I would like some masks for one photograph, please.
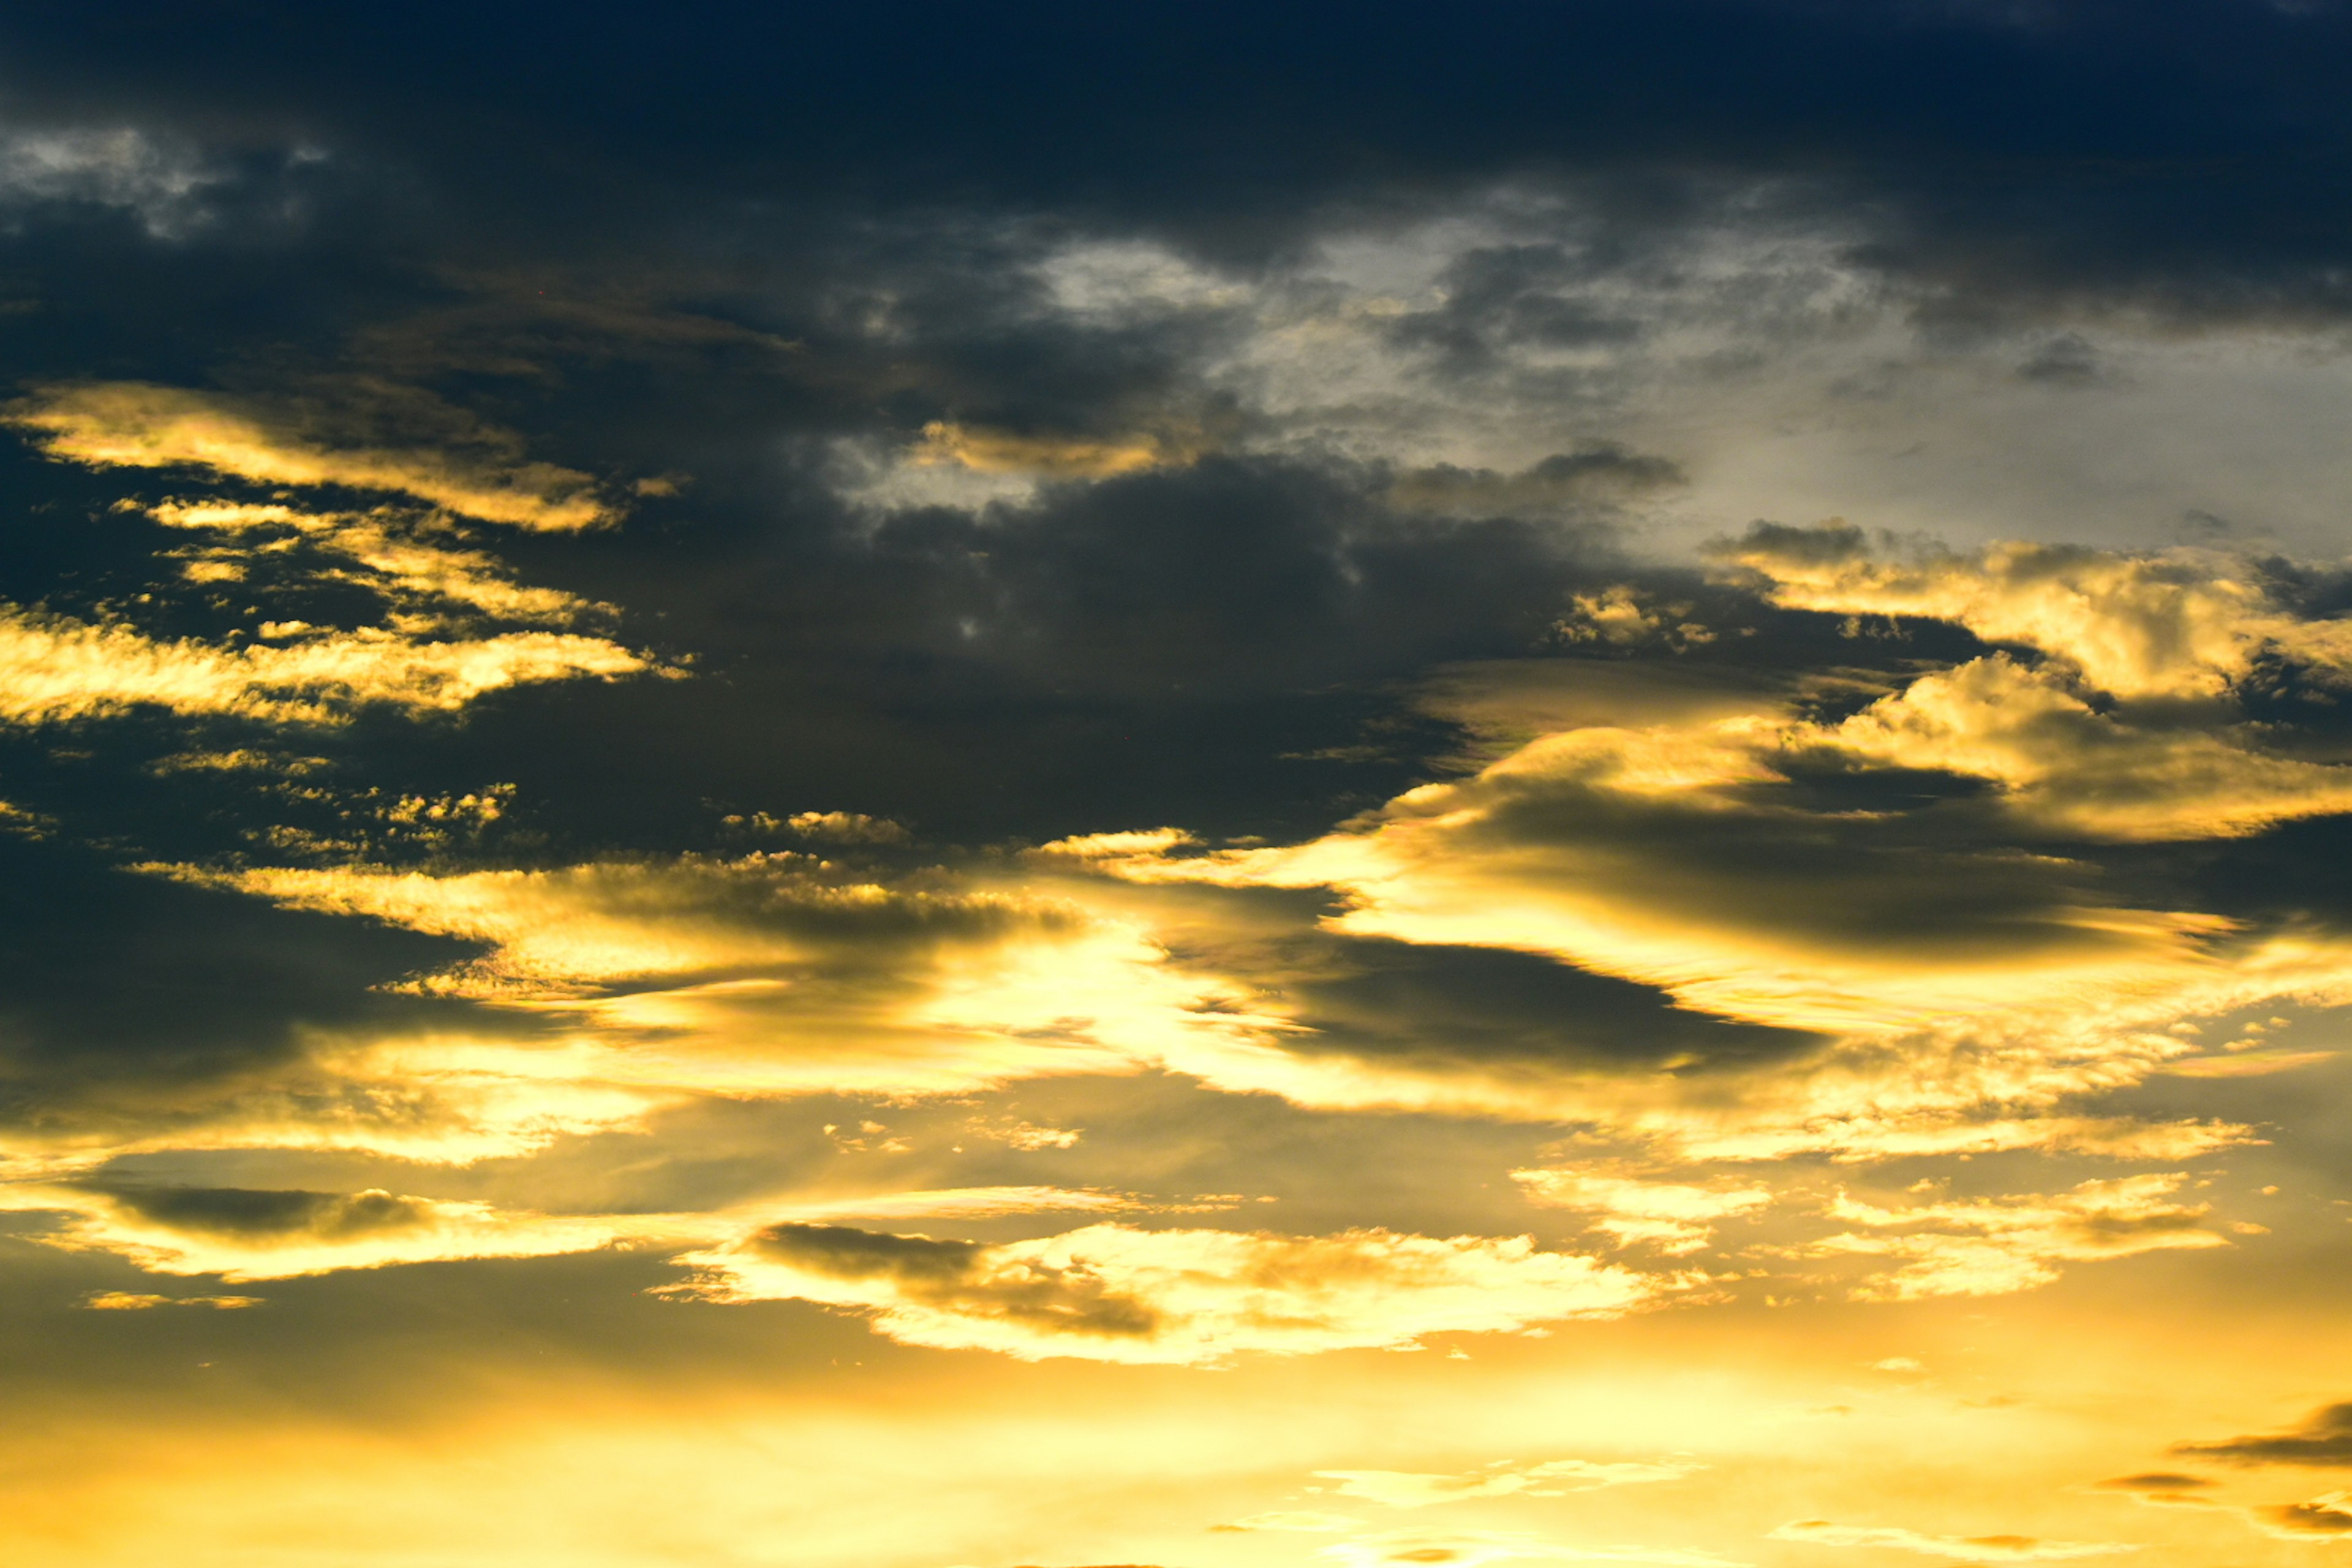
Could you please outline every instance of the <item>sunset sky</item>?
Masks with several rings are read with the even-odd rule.
[[[0,11],[0,1558],[8,1568],[1963,1568],[2113,1558],[2123,1568],[2352,1568],[2352,6],[2335,0],[1560,0],[1495,5],[307,5],[26,1]]]

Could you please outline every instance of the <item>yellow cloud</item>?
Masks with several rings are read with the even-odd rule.
[[[512,441],[488,441],[488,450],[464,454],[427,447],[395,449],[333,446],[307,436],[284,412],[223,395],[128,381],[50,387],[16,405],[7,417],[35,433],[49,456],[94,467],[197,468],[271,485],[331,485],[404,494],[470,517],[540,531],[571,531],[606,524],[614,515],[593,493],[593,479],[583,473],[498,451]]]
[[[1682,1479],[1705,1467],[1693,1463],[1596,1462],[1580,1459],[1562,1459],[1527,1464],[1504,1462],[1460,1474],[1403,1472],[1386,1470],[1318,1470],[1318,1477],[1339,1480],[1339,1492],[1397,1508],[1412,1509],[1455,1501],[1503,1496],[1552,1497],[1619,1486]]]
[[[164,503],[149,509],[150,516],[169,528],[213,534],[222,542],[181,558],[183,574],[196,581],[243,580],[256,562],[296,545],[348,563],[314,572],[312,581],[348,583],[369,589],[395,605],[446,605],[504,621],[570,626],[590,612],[610,610],[563,591],[516,584],[499,563],[485,552],[457,549],[443,542],[430,520],[404,519],[390,508],[362,514],[310,512],[285,506],[200,501]]]
[[[1973,1563],[2008,1563],[2060,1561],[2137,1551],[2137,1544],[2056,1541],[2015,1534],[1961,1536],[1929,1534],[1898,1527],[1865,1527],[1837,1524],[1828,1521],[1815,1520],[1785,1523],[1770,1532],[1771,1539],[1835,1546],[1880,1547]]]
[[[867,1313],[877,1331],[907,1344],[988,1350],[1028,1360],[1059,1356],[1126,1363],[1215,1363],[1244,1352],[1300,1354],[1351,1348],[1410,1346],[1430,1332],[1512,1332],[1566,1319],[1617,1316],[1659,1300],[1671,1282],[1578,1256],[1537,1251],[1530,1237],[1427,1237],[1372,1229],[1307,1237],[1202,1230],[1148,1231],[1109,1223],[1045,1238],[992,1245],[786,1223],[760,1231],[732,1247],[688,1254],[678,1260],[700,1270],[697,1283],[676,1293],[709,1301],[805,1300]]]
[[[1100,441],[1045,435],[1023,435],[946,422],[927,424],[908,459],[919,468],[950,465],[980,473],[1029,475],[1045,479],[1100,479],[1192,461],[1193,451],[1150,436]]]
[[[2189,729],[2137,728],[2095,710],[2052,678],[1998,656],[1925,677],[1832,728],[1792,728],[1780,740],[1783,747],[1800,751],[1811,742],[1866,764],[1946,772],[1982,778],[2000,786],[2004,810],[2045,829],[2087,837],[2127,841],[2212,838],[2250,834],[2288,819],[2352,811],[2352,769],[2264,755],[2248,737]]]
[[[263,1298],[239,1295],[208,1295],[176,1297],[121,1291],[97,1291],[86,1296],[79,1304],[87,1310],[141,1310],[167,1306],[183,1306],[221,1310],[237,1310],[264,1305]]]
[[[2228,1247],[2226,1238],[2201,1226],[2210,1206],[2172,1201],[2184,1178],[2176,1173],[2088,1182],[2062,1194],[1926,1204],[1893,1210],[1840,1195],[1830,1207],[1831,1217],[1866,1227],[1810,1243],[1808,1250],[1822,1255],[1877,1255],[1906,1259],[1899,1268],[1856,1289],[1856,1299],[1885,1300],[2005,1294],[2043,1285],[2058,1278],[2057,1262],[2111,1258],[2157,1250]]]
[[[266,897],[289,907],[366,918],[489,945],[483,958],[418,982],[418,989],[570,1019],[576,1028],[561,1047],[530,1056],[530,1069],[569,1081],[660,1094],[951,1093],[1024,1076],[1133,1070],[1248,1044],[1268,1026],[1234,984],[1179,970],[1161,948],[1116,916],[1034,889],[975,887],[935,875],[896,888],[860,879],[804,855],[599,863],[554,870],[425,874],[375,868],[148,870]]]
[[[2261,756],[2233,733],[2124,726],[2025,668],[1996,658],[1929,678],[1836,725],[1764,711],[1684,711],[1655,726],[1605,723],[1539,735],[1466,778],[1423,785],[1322,837],[1296,846],[1209,850],[1173,828],[1094,836],[1045,846],[1033,865],[1138,887],[1328,889],[1339,907],[1321,923],[1345,937],[1515,950],[1655,988],[1682,1008],[1819,1037],[1769,1069],[1716,1068],[1690,1080],[1596,1065],[1359,1058],[1267,1032],[1259,1047],[1185,1064],[1213,1082],[1328,1106],[1391,1104],[1590,1119],[1671,1138],[1708,1157],[1769,1158],[1813,1148],[1850,1157],[2001,1147],[2068,1148],[2165,1159],[2245,1140],[2245,1128],[2189,1122],[2158,1125],[2056,1111],[2059,1099],[2134,1084],[2194,1050],[2171,1026],[2290,997],[2317,1006],[2352,1000],[2352,943],[2322,930],[2282,924],[2258,932],[2197,909],[2135,907],[2100,890],[2094,869],[2038,847],[2057,832],[2128,839],[2234,836],[2286,816],[2352,808],[2345,770]],[[1896,795],[1880,810],[1816,784],[1895,767],[1977,773],[1995,788],[1940,803]]]
[[[121,1255],[150,1273],[218,1276],[230,1282],[285,1279],[333,1271],[465,1258],[541,1257],[635,1244],[682,1245],[709,1238],[727,1226],[705,1215],[554,1215],[499,1209],[486,1203],[408,1197],[378,1189],[348,1194],[266,1189],[99,1189],[18,1184],[0,1186],[0,1209],[63,1214],[60,1227],[34,1237],[54,1247]]]
[[[148,705],[184,714],[222,714],[303,722],[338,722],[358,705],[381,704],[419,710],[454,710],[492,690],[516,685],[585,678],[610,679],[647,670],[645,658],[605,639],[539,630],[470,640],[419,641],[382,627],[323,634],[288,645],[222,648],[189,640],[159,641],[124,626],[39,616],[0,606],[0,721],[28,724],[78,720]]]
[[[1596,1211],[1602,1215],[1594,1225],[1623,1244],[1647,1243],[1672,1256],[1699,1250],[1712,1237],[1714,1224],[1722,1219],[1756,1212],[1773,1201],[1769,1188],[1752,1184],[1706,1187],[1614,1176],[1567,1169],[1521,1169],[1510,1173],[1531,1202],[1545,1206]]]
[[[1859,528],[1834,522],[1808,530],[1760,524],[1741,541],[1717,547],[1717,559],[1761,577],[1770,600],[1784,606],[1843,614],[1917,616],[1955,622],[1987,640],[2028,645],[2068,664],[2091,686],[2124,699],[2219,697],[2250,673],[2256,657],[2270,647],[2340,670],[2352,652],[2352,622],[2305,622],[2277,605],[2246,563],[2212,552],[2182,548],[2147,554],[2027,542],[1996,543],[1971,556],[1932,551],[1901,562],[1874,558]]]
[[[1742,1564],[1703,1551],[1633,1545],[1573,1546],[1523,1532],[1487,1531],[1406,1531],[1359,1537],[1321,1549],[1317,1555],[1348,1568],[1402,1568],[1407,1565],[1445,1564],[1450,1568],[1480,1568],[1483,1564],[1517,1561],[1564,1561],[1659,1565],[1663,1568],[1748,1568]]]

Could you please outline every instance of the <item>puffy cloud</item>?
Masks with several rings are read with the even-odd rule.
[[[648,670],[645,658],[606,639],[567,633],[524,631],[476,639],[423,641],[383,627],[300,635],[300,641],[224,648],[191,640],[156,640],[129,626],[0,608],[0,721],[29,724],[71,721],[150,705],[184,715],[220,714],[304,722],[334,722],[360,705],[379,704],[423,711],[457,710],[489,691],[517,685],[589,678],[609,679]]]
[[[1833,522],[1811,529],[1758,523],[1743,539],[1717,548],[1718,560],[1759,574],[1774,602],[1789,607],[1837,613],[1929,617],[1958,623],[1988,641],[2023,644],[2065,663],[2091,686],[2121,698],[2219,698],[2245,679],[2265,650],[2340,669],[2352,651],[2352,623],[2303,620],[2280,605],[2244,563],[2213,552],[2184,549],[2141,554],[2028,542],[1994,544],[1971,556],[1928,551],[1901,562],[1874,558],[1861,529]]]
[[[2042,830],[2074,837],[2130,841],[2225,837],[2255,832],[2281,821],[2352,811],[2352,770],[2263,753],[2249,734],[2135,726],[2098,711],[2050,676],[1996,655],[1923,678],[1833,727],[1789,732],[1782,743],[1801,749],[1812,738],[1829,752],[1864,765],[1941,772],[1985,780],[1998,788],[2004,811]]]
[[[1907,1260],[1890,1274],[1860,1286],[1853,1294],[1863,1300],[1909,1300],[1937,1297],[2003,1294],[2043,1285],[2058,1277],[2058,1262],[2109,1258],[2163,1249],[2215,1247],[2229,1245],[2226,1238],[2202,1226],[2210,1206],[2171,1201],[2184,1176],[2148,1174],[2083,1184],[2066,1194],[1882,1207],[1839,1194],[1827,1211],[1832,1218],[1864,1227],[1808,1244],[1815,1254],[1886,1256]]]
[[[1339,1492],[1398,1508],[1416,1508],[1454,1501],[1509,1495],[1551,1497],[1617,1486],[1681,1479],[1704,1467],[1693,1463],[1600,1462],[1571,1458],[1526,1464],[1504,1461],[1458,1475],[1379,1470],[1319,1470],[1317,1476],[1339,1480]]]
[[[2249,1465],[2278,1463],[2315,1466],[2352,1466],[2352,1402],[2326,1405],[2312,1413],[2301,1428],[2286,1433],[2244,1436],[2217,1442],[2177,1444],[2171,1452]]]
[[[785,1222],[768,1226],[732,1247],[683,1255],[701,1276],[677,1294],[716,1302],[801,1299],[865,1312],[885,1336],[914,1345],[990,1350],[1028,1360],[1059,1356],[1130,1363],[1217,1363],[1243,1352],[1300,1354],[1350,1348],[1412,1347],[1426,1333],[1512,1332],[1566,1319],[1616,1316],[1658,1300],[1672,1282],[1580,1257],[1537,1250],[1530,1237],[1431,1237],[1366,1229],[1318,1237],[1204,1230],[1149,1231],[1110,1223],[1034,1240],[988,1244]]]
[[[227,395],[136,382],[83,384],[49,387],[16,405],[9,418],[36,436],[50,457],[96,467],[195,468],[268,485],[331,486],[399,493],[472,517],[538,531],[574,531],[609,523],[614,515],[594,494],[591,475],[523,458],[514,438],[476,425],[466,429],[467,449],[446,445],[391,448],[334,444],[310,435],[295,411]]]
[[[1648,1243],[1673,1256],[1698,1250],[1711,1238],[1716,1221],[1759,1211],[1773,1201],[1770,1188],[1754,1184],[1702,1186],[1651,1181],[1566,1169],[1522,1169],[1510,1173],[1532,1203],[1546,1206],[1584,1210],[1601,1215],[1593,1224],[1623,1244]]]

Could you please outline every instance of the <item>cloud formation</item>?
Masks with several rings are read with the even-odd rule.
[[[1339,1492],[1397,1508],[1421,1508],[1441,1503],[1502,1496],[1553,1497],[1625,1485],[1678,1480],[1706,1467],[1687,1462],[1600,1462],[1573,1458],[1528,1463],[1501,1461],[1458,1475],[1376,1470],[1318,1470],[1318,1477],[1339,1480]]]
[[[146,383],[124,382],[60,385],[43,390],[13,407],[10,421],[32,432],[52,458],[100,468],[196,468],[268,485],[328,486],[404,494],[461,514],[534,531],[570,531],[608,524],[615,515],[595,494],[591,475],[522,458],[512,437],[477,426],[467,432],[479,455],[441,445],[396,449],[331,445],[306,433],[295,414],[247,398]]]
[[[422,640],[380,626],[337,632],[306,627],[279,634],[285,640],[224,648],[191,639],[157,639],[123,624],[89,622],[0,606],[0,720],[25,725],[68,721],[150,707],[188,716],[217,714],[282,722],[334,723],[360,707],[379,705],[423,712],[457,710],[487,693],[513,686],[585,679],[610,679],[646,672],[647,658],[607,639],[570,633],[523,630],[473,639]]]
[[[2284,1433],[2243,1436],[2216,1442],[2176,1444],[2171,1451],[2184,1456],[2208,1458],[2246,1465],[2279,1463],[2315,1466],[2352,1466],[2352,1403],[2328,1405],[2313,1412],[2302,1427]]]
[[[2173,1201],[2185,1178],[2177,1173],[2137,1175],[2084,1184],[2064,1194],[1884,1208],[1841,1194],[1828,1206],[1830,1217],[1864,1227],[1811,1242],[1806,1249],[1817,1255],[1883,1256],[1906,1260],[1892,1272],[1854,1289],[1861,1300],[1913,1300],[1945,1296],[1998,1295],[2034,1288],[2058,1278],[2058,1262],[2125,1257],[2149,1251],[2227,1247],[2227,1238],[2204,1226],[2210,1206]]]
[[[1824,1519],[1785,1523],[1769,1532],[1772,1539],[1831,1545],[1888,1548],[1964,1562],[1994,1563],[2062,1561],[2138,1551],[2133,1543],[2055,1541],[2015,1534],[1958,1536],[1925,1533],[1900,1527],[1867,1527],[1838,1524]]]
[[[678,1259],[700,1271],[697,1283],[676,1293],[706,1302],[803,1300],[866,1313],[877,1331],[901,1342],[946,1349],[986,1349],[1029,1361],[1057,1356],[1116,1362],[1215,1364],[1244,1353],[1302,1354],[1351,1348],[1408,1348],[1428,1334],[1513,1332],[1576,1318],[1617,1316],[1659,1300],[1671,1282],[1578,1256],[1537,1250],[1530,1237],[1427,1237],[1370,1229],[1315,1237],[1207,1230],[1144,1230],[1112,1223],[1029,1241],[987,1244],[791,1223],[771,1226],[730,1248],[688,1253]]]

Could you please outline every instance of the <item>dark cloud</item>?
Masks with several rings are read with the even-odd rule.
[[[2218,1442],[2178,1444],[2170,1451],[2186,1456],[2205,1457],[2245,1465],[2294,1464],[2327,1467],[2352,1465],[2352,1404],[2336,1404],[2316,1409],[2301,1428],[2288,1433],[2246,1436]]]
[[[1287,956],[1318,972],[1288,986],[1300,1022],[1317,1032],[1292,1042],[1292,1048],[1313,1054],[1327,1050],[1380,1058],[1570,1067],[1601,1065],[1700,1073],[1753,1068],[1803,1056],[1826,1042],[1802,1031],[1739,1024],[1677,1006],[1660,989],[1584,971],[1538,955],[1489,948],[1412,944],[1371,939],[1327,940],[1304,945],[1321,950],[1313,960],[1295,946]]]
[[[832,1279],[856,1281],[887,1280],[901,1299],[922,1306],[982,1319],[996,1319],[1054,1334],[1149,1338],[1160,1328],[1160,1315],[1147,1301],[1124,1294],[1079,1258],[1060,1265],[1034,1259],[1013,1270],[992,1266],[988,1248],[980,1244],[870,1232],[838,1226],[786,1224],[765,1227],[747,1244],[753,1254]]]
[[[304,1237],[341,1241],[427,1224],[433,1210],[425,1202],[377,1190],[349,1194],[270,1189],[114,1186],[102,1188],[122,1209],[173,1231],[244,1241]]]

